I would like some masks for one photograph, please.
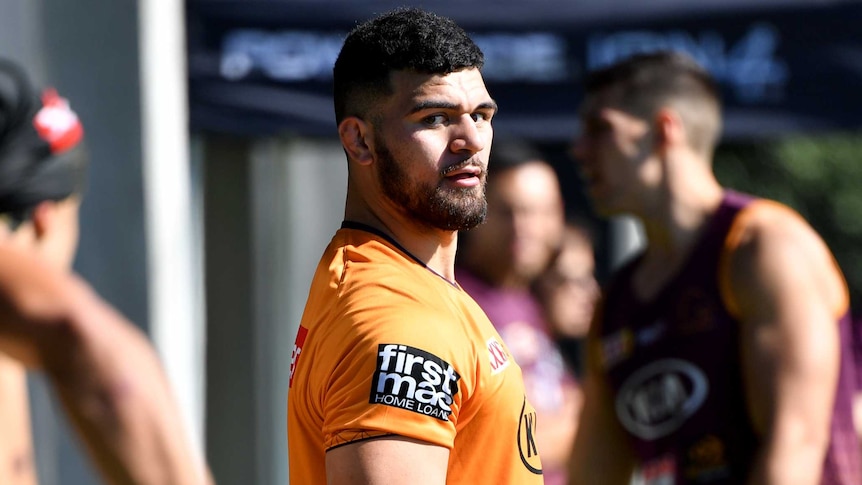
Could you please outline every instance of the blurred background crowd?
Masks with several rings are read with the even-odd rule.
[[[685,51],[709,69],[720,82],[725,105],[725,132],[715,157],[715,171],[723,185],[784,202],[805,216],[829,244],[849,282],[853,309],[862,312],[862,165],[858,164],[862,147],[862,38],[857,33],[862,4],[849,1],[777,0],[764,1],[596,0],[376,2],[273,0],[102,1],[0,0],[0,56],[24,65],[38,85],[53,85],[68,97],[87,128],[92,163],[81,218],[81,243],[75,267],[102,295],[151,336],[176,387],[185,413],[219,483],[286,484],[285,396],[294,336],[318,253],[341,222],[346,172],[331,107],[331,67],[345,33],[359,20],[407,2],[453,18],[472,35],[486,54],[485,81],[501,108],[495,120],[495,144],[524,159],[496,162],[492,151],[489,223],[465,237],[459,268],[481,283],[478,288],[518,310],[494,313],[486,309],[524,370],[535,407],[574,419],[579,402],[580,345],[600,286],[610,272],[643,244],[638,226],[627,218],[602,219],[593,215],[568,149],[579,128],[576,114],[584,72],[638,52],[668,48]],[[35,375],[30,382],[39,474],[43,485],[95,483],[93,472],[82,457],[43,382]],[[575,423],[560,419],[547,438],[569,443]],[[529,383],[531,373],[554,376],[554,387]],[[519,187],[545,188],[528,198]],[[550,465],[556,444],[541,452]]]

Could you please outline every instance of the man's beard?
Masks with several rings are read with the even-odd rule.
[[[487,206],[484,190],[484,178],[481,188],[472,187],[451,189],[435,185],[413,183],[401,164],[395,159],[383,140],[378,137],[375,141],[379,179],[384,195],[404,209],[410,217],[429,226],[442,230],[457,231],[470,229],[485,221]]]

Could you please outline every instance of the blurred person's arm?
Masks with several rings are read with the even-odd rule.
[[[748,483],[760,485],[814,485],[820,483],[823,463],[829,442],[831,418],[839,373],[840,345],[837,318],[847,307],[847,294],[844,282],[824,244],[808,225],[788,212],[771,210],[767,215],[756,215],[740,234],[739,245],[729,262],[729,287],[727,292],[736,303],[729,306],[741,320],[741,358],[749,413],[761,443]]]
[[[614,414],[614,407],[609,390],[599,367],[597,350],[598,339],[594,322],[586,341],[587,349],[587,366],[583,384],[584,401],[579,420],[569,468],[569,485],[628,485],[631,481],[635,465],[635,460],[629,443],[620,424]]]
[[[92,459],[107,482],[113,484],[190,485],[208,483],[210,479],[206,467],[189,440],[179,409],[155,352],[145,335],[105,303],[82,281],[71,274],[57,271],[31,255],[0,247],[0,349],[31,367],[45,372]]]
[[[0,485],[36,485],[38,481],[32,440],[26,370],[20,363],[0,352]]]

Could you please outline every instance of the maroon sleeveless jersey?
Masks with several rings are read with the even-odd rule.
[[[620,270],[608,287],[602,307],[598,363],[605,373],[614,397],[615,415],[629,437],[641,466],[640,471],[645,484],[745,484],[759,442],[746,411],[740,363],[739,323],[726,309],[719,291],[719,263],[725,240],[739,211],[755,199],[749,196],[728,191],[685,264],[673,279],[649,302],[639,301],[631,291],[631,277],[638,263],[637,259]],[[855,379],[850,343],[850,314],[836,322],[841,328],[841,369],[832,422],[832,434],[821,483],[832,485],[862,484],[859,443],[854,431],[851,406]]]

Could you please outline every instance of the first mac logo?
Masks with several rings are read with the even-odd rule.
[[[458,391],[457,384],[460,376],[449,363],[430,353],[411,346],[395,344],[379,344],[376,370],[373,377],[369,402],[396,407],[436,418],[443,421],[448,421],[455,395]]]

